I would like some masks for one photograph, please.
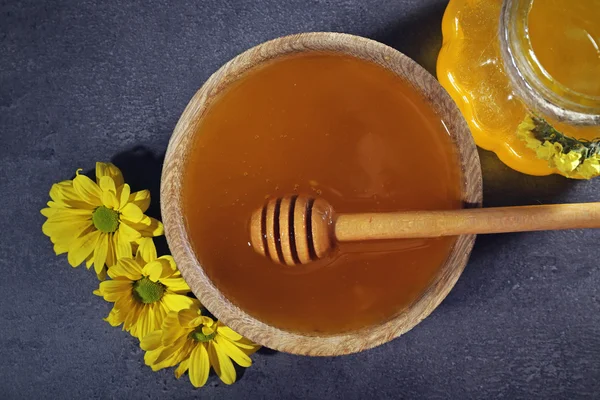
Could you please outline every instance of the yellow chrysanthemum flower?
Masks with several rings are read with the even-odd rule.
[[[155,371],[179,364],[175,370],[175,375],[178,380],[188,369],[191,383],[196,387],[201,387],[206,383],[211,366],[225,384],[233,384],[236,380],[236,371],[231,360],[243,367],[249,367],[252,363],[250,356],[260,347],[224,325],[208,316],[202,315],[202,310],[199,303],[196,299],[189,308],[174,312],[170,312],[164,320],[161,329],[153,332],[144,337],[141,342],[142,349],[146,351],[144,359],[147,365]]]
[[[534,150],[541,146],[542,144],[540,140],[536,139],[532,132],[535,127],[533,119],[528,115],[517,127],[517,137],[526,143],[526,147]]]
[[[588,179],[595,177],[600,175],[600,158],[596,155],[586,159],[577,170],[583,178]]]
[[[582,154],[577,152],[571,151],[567,153],[563,153],[563,147],[559,143],[555,143],[556,153],[552,161],[553,165],[560,171],[568,176],[579,167]]]
[[[144,238],[140,243],[135,258],[120,258],[116,265],[108,269],[108,274],[111,279],[101,282],[98,289],[94,293],[115,305],[105,320],[113,326],[123,325],[123,329],[139,339],[160,328],[165,317],[169,311],[177,311],[191,306],[195,300],[185,295],[191,290],[180,274],[171,256],[162,256],[157,258],[156,249],[151,238]]]
[[[600,154],[598,154],[598,147],[599,139],[590,142],[578,140],[560,133],[547,122],[540,118],[527,115],[519,125],[516,132],[517,137],[524,142],[527,147],[535,151],[537,158],[548,161],[548,166],[556,169],[563,175],[570,178],[578,178],[589,179],[600,176]]]
[[[544,160],[548,160],[548,161],[552,159],[556,153],[556,150],[553,144],[548,141],[546,141],[536,149],[536,153],[537,157]]]
[[[68,253],[68,261],[72,267],[79,266],[84,260],[88,269],[93,265],[99,279],[104,279],[106,275],[105,265],[111,267],[122,257],[132,257],[135,245],[142,238],[163,235],[163,226],[161,222],[144,214],[150,203],[150,192],[146,190],[130,193],[130,186],[124,183],[121,171],[113,164],[97,162],[96,167],[96,182],[77,171],[75,179],[63,181],[53,185],[50,191],[51,201],[47,202],[48,207],[40,211],[47,219],[42,228],[43,233],[51,238],[56,255]]]

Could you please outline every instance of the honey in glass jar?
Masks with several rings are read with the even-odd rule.
[[[600,160],[597,141],[600,135],[600,0],[451,0],[446,10],[442,25],[444,43],[439,55],[437,69],[438,78],[459,106],[469,125],[476,142],[482,148],[494,151],[505,164],[521,172],[533,175],[545,175],[556,173],[573,178],[590,178],[600,175]]]

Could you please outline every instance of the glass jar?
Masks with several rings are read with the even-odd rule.
[[[548,175],[554,173],[573,178],[589,178],[600,175],[600,45],[600,0],[450,0],[442,22],[444,42],[438,57],[437,70],[438,79],[457,103],[469,125],[478,146],[496,153],[505,164],[518,171],[532,175]]]

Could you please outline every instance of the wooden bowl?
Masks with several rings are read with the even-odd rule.
[[[459,236],[449,256],[428,288],[413,305],[382,324],[363,328],[358,331],[331,336],[304,335],[285,331],[268,325],[254,318],[230,302],[213,284],[198,261],[189,240],[183,213],[181,188],[188,155],[195,129],[213,99],[248,70],[275,58],[296,53],[315,51],[342,53],[377,63],[412,84],[443,120],[450,134],[460,159],[463,204],[472,207],[480,207],[482,198],[481,171],[476,147],[466,123],[455,104],[434,77],[412,60],[390,47],[365,38],[340,33],[305,33],[277,39],[261,44],[237,56],[214,73],[190,101],[175,128],[166,153],[161,185],[161,208],[166,237],[173,256],[185,280],[204,306],[226,325],[257,343],[276,350],[302,355],[323,356],[341,355],[362,351],[387,342],[407,332],[430,314],[442,301],[454,286],[466,265],[475,239],[473,235]]]

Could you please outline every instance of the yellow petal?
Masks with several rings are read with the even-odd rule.
[[[96,270],[97,277],[99,281],[103,281],[106,280],[107,274],[107,269],[106,267],[102,267],[99,272],[97,271]]]
[[[100,237],[99,241],[94,251],[94,264],[95,270],[98,275],[100,274],[105,264],[108,252],[108,236],[106,233],[102,233]]]
[[[136,205],[144,212],[147,210],[150,204],[151,199],[149,190],[143,190],[131,194],[129,197],[128,202],[130,202]]]
[[[190,382],[196,387],[202,387],[206,382],[208,378],[210,367],[209,356],[204,344],[198,344],[194,349],[191,354],[189,360],[190,360],[189,367],[189,374]]]
[[[48,207],[55,209],[71,209],[66,207],[64,204],[60,204],[51,200],[46,203]]]
[[[207,327],[210,327],[212,330],[209,332],[212,333],[216,330],[215,321],[211,318],[207,316],[201,316],[201,323]]]
[[[99,185],[101,189],[103,192],[108,191],[113,192],[116,196],[117,190],[114,181],[111,177],[107,176],[102,176],[99,181]]]
[[[168,309],[174,311],[178,311],[185,308],[188,308],[194,304],[193,299],[189,297],[177,294],[166,293],[161,300],[162,303],[166,305]]]
[[[115,302],[124,296],[130,297],[132,288],[132,282],[125,280],[109,280],[99,283],[98,293],[102,295],[105,300],[111,302]]]
[[[162,323],[168,313],[168,312],[164,310],[164,306],[159,302],[152,305],[153,309],[152,310],[152,323],[156,326],[152,329],[161,329]]]
[[[149,333],[157,329],[156,325],[153,321],[153,316],[154,308],[152,303],[148,305],[144,305],[141,310],[137,320],[135,322],[137,329],[135,336],[140,339],[144,337]]]
[[[64,209],[64,205],[60,204],[57,203],[51,200],[46,203],[48,207],[53,208],[55,208]]]
[[[241,349],[245,354],[250,355],[252,354],[261,348],[261,346],[254,343],[248,339],[247,338],[243,338],[240,340],[235,342],[235,345]]]
[[[93,252],[89,254],[85,261],[86,268],[88,269],[92,266],[94,258],[94,252],[92,251]]]
[[[175,262],[173,257],[169,255],[165,255],[160,257],[157,259],[164,263],[168,263],[169,267],[173,273],[178,273],[178,270]]]
[[[62,208],[61,208],[46,208],[41,210],[42,215],[57,220],[76,220],[87,219],[91,219],[92,217],[93,210],[89,209]]]
[[[178,321],[178,315],[177,311],[170,311],[163,320],[161,327],[163,333],[162,342],[162,346],[169,346],[177,341],[183,336],[187,335],[188,331],[182,328]]]
[[[179,322],[177,314],[180,310],[174,311],[169,308],[164,302],[160,303],[167,316],[163,320],[162,326],[163,332],[163,345],[166,346],[174,344],[179,343],[188,339],[190,334],[194,329],[194,327],[183,327]]]
[[[123,322],[122,318],[122,314],[118,312],[114,307],[110,312],[109,314],[104,320],[114,327],[118,326]]]
[[[243,367],[247,367],[251,366],[252,362],[249,356],[248,356],[236,346],[231,342],[223,336],[218,335],[214,338],[218,346],[223,352],[227,356],[239,365]]]
[[[54,243],[62,242],[68,245],[81,236],[84,232],[93,226],[91,220],[87,220],[64,222],[56,222],[49,220],[42,225],[42,232],[47,236],[51,238]]]
[[[177,353],[181,350],[181,346],[174,345],[172,346],[164,347],[159,356],[155,359],[155,364],[162,364],[166,366],[173,366],[178,354]]]
[[[50,196],[54,202],[52,204],[53,207],[70,207],[78,209],[88,209],[92,210],[97,206],[85,202],[73,188],[73,181],[64,181],[53,185],[50,191]]]
[[[98,181],[103,176],[108,176],[112,178],[114,182],[117,187],[123,185],[124,180],[121,172],[115,165],[111,163],[107,163],[97,162],[96,165],[96,176]]]
[[[128,258],[122,258],[117,261],[117,264],[110,268],[108,272],[109,276],[113,279],[122,278],[126,278],[131,281],[135,281],[142,278],[142,271],[138,263],[134,259]]]
[[[237,341],[242,339],[242,335],[241,335],[234,331],[230,328],[224,325],[220,324],[219,325],[217,329],[218,333],[233,341]]]
[[[184,294],[190,292],[191,290],[186,282],[183,278],[180,277],[176,278],[166,278],[160,279],[160,282],[166,286],[168,290],[174,293]]]
[[[164,227],[162,223],[154,218],[150,217],[151,221],[151,223],[148,227],[148,228],[144,230],[144,232],[148,232],[151,236],[159,236],[164,234]]]
[[[81,237],[73,241],[70,246],[68,254],[68,261],[70,265],[74,267],[79,265],[93,252],[95,247],[97,244],[100,237],[100,231],[96,230],[88,233]]]
[[[190,339],[186,337],[184,341],[180,343],[178,343],[181,349],[178,353],[176,358],[175,359],[175,364],[178,364],[187,359],[190,357],[191,353],[197,344],[195,341]]]
[[[73,187],[75,191],[81,198],[85,202],[93,205],[98,206],[102,205],[101,196],[102,196],[102,192],[99,186],[89,178],[87,176],[78,174],[73,181]]]
[[[58,209],[52,208],[43,208],[45,209],[41,209],[40,212],[42,215],[48,218],[49,217],[52,215],[54,215],[57,210],[58,212]]]
[[[174,273],[168,260],[163,256],[151,262],[147,263],[144,269],[144,274],[149,276],[152,271],[153,276],[160,280],[172,277]]]
[[[128,321],[128,319],[130,324],[131,319],[136,318],[140,310],[135,308],[140,304],[132,298],[134,297],[130,295],[123,295],[116,301],[113,308],[115,316],[115,321],[119,321],[124,324]],[[125,324],[123,329],[127,330],[125,326]]]
[[[106,264],[109,268],[115,265],[117,261],[115,250],[113,243],[113,234],[107,234],[108,240],[108,249],[106,261]]]
[[[200,315],[189,323],[193,326],[198,326],[202,324],[211,327],[216,324],[214,322],[211,317],[206,316],[202,316]]]
[[[135,300],[130,296],[124,296],[118,301],[123,301],[124,304],[128,304],[128,311],[125,317],[123,324],[124,328],[133,336],[140,339],[140,326],[138,322],[145,308],[145,305]]]
[[[64,205],[59,205],[51,201],[47,202],[48,207],[41,209],[40,212],[42,215],[49,219],[66,214],[70,214],[73,215],[72,212],[79,213],[83,213],[87,214],[91,218],[92,213],[94,209],[82,209],[68,208]]]
[[[141,237],[140,232],[139,232],[133,228],[127,223],[123,221],[121,221],[118,228],[119,234],[122,238],[126,239],[131,242],[132,241],[139,239]]]
[[[236,373],[235,369],[231,360],[223,351],[220,347],[220,345],[216,344],[215,341],[210,341],[208,345],[208,352],[210,363],[213,368],[217,374],[224,383],[229,385],[234,383],[236,379]]]
[[[155,368],[155,361],[158,356],[159,356],[161,351],[162,351],[162,347],[158,347],[157,349],[151,350],[146,351],[145,355],[144,356],[144,360],[145,364],[151,367],[153,371],[155,371],[159,370],[159,368]]]
[[[160,279],[162,274],[163,274],[163,267],[159,261],[155,259],[155,261],[149,263],[144,266],[143,270],[143,274],[148,277],[151,281],[156,282]]]
[[[118,209],[119,203],[116,196],[114,192],[108,191],[103,191],[101,195],[101,200],[103,205],[108,208],[113,209]]]
[[[159,236],[164,233],[164,229],[163,224],[159,221],[153,218],[145,216],[144,221],[137,223],[130,223],[131,226],[142,234],[142,236]]]
[[[133,254],[130,241],[126,239],[121,238],[121,231],[116,231],[113,236],[113,243],[117,260],[121,258],[130,258]]]
[[[178,312],[178,320],[179,324],[183,327],[187,327],[192,328],[198,325],[192,325],[192,321],[195,321],[196,319],[199,315],[197,309],[191,308],[187,309],[183,309]]]
[[[175,344],[172,349],[167,350],[165,347],[163,351],[162,350],[160,355],[156,358],[156,362],[155,367],[163,368],[177,365],[184,360],[188,359],[195,345],[195,342],[186,338],[182,338],[184,339]]]
[[[183,360],[175,370],[174,373],[176,378],[178,379],[188,370],[189,366],[190,358],[186,358],[188,359]]]
[[[53,184],[49,192],[51,199],[55,202],[62,204],[64,200],[68,199],[72,199],[75,197],[79,197],[74,194],[73,188],[73,184],[72,180],[68,180]]]
[[[124,208],[127,203],[129,202],[130,191],[130,187],[128,184],[124,184],[119,195],[119,209],[120,209]]]
[[[83,210],[88,212],[86,214],[82,214],[66,211],[70,209],[60,209],[50,215],[46,222],[52,224],[59,224],[76,222],[89,221],[91,224],[92,216],[91,210]]]
[[[121,210],[121,219],[124,219],[133,223],[137,223],[141,221],[144,217],[143,213],[139,207],[132,203],[127,203]]]
[[[54,250],[56,255],[64,254],[64,253],[68,252],[68,243],[56,243],[55,245],[54,243],[53,250]]]
[[[205,336],[209,336],[213,334],[215,332],[215,328],[207,325],[203,325],[201,330],[202,332]]]
[[[136,257],[140,258],[147,263],[153,261],[157,258],[157,253],[155,245],[152,238],[142,238],[138,241],[139,245],[137,250]]]

